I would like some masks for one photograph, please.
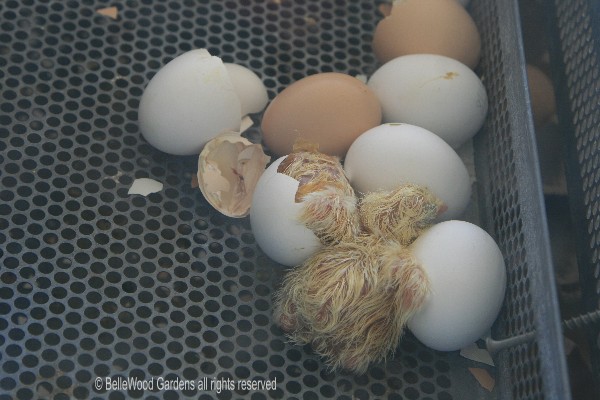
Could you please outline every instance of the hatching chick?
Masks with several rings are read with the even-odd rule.
[[[301,345],[310,343],[316,353],[324,357],[327,364],[333,368],[342,368],[358,373],[364,373],[371,362],[380,361],[393,352],[397,345],[407,321],[421,306],[429,290],[429,282],[425,273],[412,255],[397,242],[388,242],[369,235],[360,235],[351,241],[324,248],[300,266],[289,272],[276,296],[275,318],[293,342]]]
[[[344,173],[343,168],[338,158],[321,153],[304,143],[304,147],[296,146],[293,152],[282,161],[278,168],[278,172],[289,176],[299,181],[299,187],[295,196],[295,202],[303,203],[302,212],[298,219],[317,236],[323,245],[330,245],[354,236],[360,232],[360,221],[357,211],[357,199],[354,191]]]

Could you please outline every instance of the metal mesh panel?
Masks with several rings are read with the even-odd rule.
[[[567,180],[569,195],[569,200],[574,218],[578,242],[577,252],[584,305],[584,312],[597,310],[600,306],[600,204],[599,200],[600,166],[600,155],[598,143],[600,135],[600,11],[597,2],[582,0],[566,4],[562,2],[552,2],[548,12],[550,29],[553,34],[553,59],[554,73],[558,88],[559,101],[558,108],[562,131],[565,133],[567,153]],[[600,390],[600,328],[589,326],[588,330],[590,341],[590,348],[596,391]]]
[[[500,379],[511,390],[502,394],[503,398],[518,399],[569,398],[562,348],[551,257],[549,250],[541,189],[530,112],[520,113],[529,107],[526,87],[522,43],[510,35],[520,31],[515,4],[494,2],[489,4],[481,2],[473,4],[473,13],[480,26],[490,27],[482,31],[482,41],[488,45],[484,47],[481,67],[484,82],[491,97],[489,116],[486,122],[486,129],[494,134],[478,137],[475,155],[480,157],[479,172],[488,176],[481,180],[488,214],[484,219],[495,234],[507,262],[508,284],[503,313],[495,328],[498,336],[507,337],[538,330],[537,342],[517,346],[504,352],[500,358],[506,368],[500,371]]]
[[[490,128],[496,135],[490,136],[487,148],[490,173],[490,204],[492,209],[494,229],[497,233],[497,239],[507,260],[508,269],[506,298],[511,299],[505,303],[504,321],[501,334],[506,337],[527,332],[535,329],[533,314],[534,307],[531,298],[531,281],[525,256],[527,251],[522,226],[522,220],[517,168],[515,162],[513,135],[514,127],[506,116],[509,112],[508,98],[506,92],[507,79],[505,61],[499,51],[501,39],[497,33],[499,24],[497,12],[490,8],[481,12],[488,12],[483,17],[488,24],[496,27],[487,39],[491,44],[483,66],[494,72],[489,77],[488,89],[499,100],[490,102]],[[510,367],[510,377],[513,382],[514,399],[542,398],[543,391],[539,366],[539,355],[536,348],[523,345],[509,351],[507,363]],[[526,375],[523,368],[535,372],[527,379],[523,379]]]
[[[265,82],[271,98],[291,82],[312,73],[330,71],[369,75],[377,66],[369,44],[379,16],[375,1],[350,2],[333,0],[275,1],[171,1],[131,0],[120,2],[116,21],[95,11],[113,4],[92,0],[59,2],[6,0],[0,4],[0,337],[0,398],[25,399],[40,397],[59,399],[78,398],[205,398],[470,399],[495,397],[480,387],[466,367],[477,365],[453,353],[436,352],[422,346],[408,333],[394,357],[359,376],[328,371],[309,348],[290,345],[271,319],[271,295],[283,271],[264,256],[254,241],[248,219],[227,219],[213,210],[190,182],[196,167],[196,157],[174,157],[156,151],[143,140],[137,126],[137,109],[144,86],[162,65],[184,51],[204,47],[227,62],[235,62],[253,69]],[[519,53],[512,54],[510,47],[519,43],[518,28],[509,22],[517,15],[512,1],[473,3],[474,17],[483,35],[484,59],[480,71],[490,95],[490,118],[475,147],[480,149],[478,177],[484,208],[483,223],[500,241],[510,270],[507,301],[495,333],[504,337],[534,329],[555,330],[556,309],[539,292],[539,261],[548,249],[542,230],[528,217],[538,209],[539,181],[534,173],[528,189],[523,190],[523,176],[529,176],[519,160],[535,151],[514,142],[519,134],[531,137],[531,131],[516,132],[518,124],[528,117],[527,107],[517,108],[510,98],[526,98],[525,85],[510,85],[523,62]],[[542,332],[536,344],[503,352],[498,361],[499,383],[495,391],[505,398],[552,398],[555,391],[548,383],[556,379],[562,384],[561,344],[556,337]],[[225,390],[108,390],[93,387],[96,376],[199,380],[204,377],[236,380],[277,380],[276,391]],[[134,178],[150,177],[164,183],[164,190],[145,197],[126,194]],[[260,130],[252,127],[247,136],[259,142]],[[557,353],[553,358],[542,350],[550,346]]]

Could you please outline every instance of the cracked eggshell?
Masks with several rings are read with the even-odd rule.
[[[264,154],[261,144],[254,144],[236,132],[226,132],[217,136],[206,144],[199,156],[197,178],[199,188],[208,202],[218,211],[227,216],[238,218],[248,215],[255,187],[271,158]]]
[[[383,124],[364,133],[355,140],[348,151],[344,164],[344,170],[351,184],[357,192],[363,194],[380,190],[391,190],[404,183],[409,183],[425,186],[446,204],[447,208],[438,218],[442,220],[454,219],[462,215],[470,202],[471,192],[471,183],[468,171],[458,154],[444,141],[438,136],[423,128],[407,124]]]
[[[467,222],[454,220],[436,224],[420,235],[410,247],[412,252],[428,275],[431,287],[431,291],[423,306],[408,322],[408,327],[421,342],[432,349],[443,351],[454,351],[465,347],[479,339],[489,330],[499,314],[505,294],[506,286],[506,269],[503,256],[495,241],[487,232],[475,225]]]
[[[141,98],[138,113],[140,129],[145,139],[154,147],[164,152],[175,155],[184,155],[199,154],[205,143],[223,131],[239,131],[242,114],[240,101],[224,65],[220,58],[210,55],[206,49],[197,49],[185,53],[175,58],[160,69],[149,82]]]
[[[292,267],[300,264],[323,246],[315,234],[298,220],[302,207],[301,203],[296,203],[295,198],[299,185],[298,181],[284,174],[277,172],[278,165],[287,157],[282,156],[271,164],[261,176],[255,189],[250,212],[250,219],[252,231],[257,243],[267,256],[276,262],[285,266]]]
[[[237,64],[229,63],[223,63],[228,72],[231,81],[241,103],[241,114],[244,115],[261,112],[269,101],[266,87],[257,74],[245,67]]]
[[[422,127],[438,135],[454,148],[458,148],[471,138],[481,129],[488,111],[488,100],[485,88],[478,76],[467,66],[451,58],[432,54],[416,54],[396,58],[381,66],[369,79],[368,86],[377,96],[382,106],[383,122],[406,123]]]

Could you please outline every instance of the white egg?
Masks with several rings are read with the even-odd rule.
[[[477,133],[483,125],[488,109],[488,101],[486,91],[480,79],[470,68],[458,61],[445,56],[430,54],[413,54],[396,58],[382,65],[369,79],[368,85],[380,100],[383,113],[383,122],[400,122],[416,125],[427,129],[441,137],[454,148],[458,148]]]
[[[410,247],[430,279],[431,291],[422,309],[410,319],[407,326],[422,343],[435,350],[446,351],[458,350],[474,342],[488,331],[496,319],[501,308],[505,293],[506,281],[506,269],[502,254],[493,238],[481,228],[468,222],[454,220],[436,224],[421,235]]]
[[[425,129],[407,124],[384,124],[369,130],[358,137],[351,146],[345,158],[344,169],[349,180],[356,191],[362,194],[379,190],[391,190],[404,183],[411,183],[425,186],[446,204],[447,209],[439,218],[444,220],[457,218],[467,209],[471,195],[471,184],[469,174],[462,160],[452,148],[438,136]]]
[[[212,56],[204,48],[187,52],[175,58],[160,69],[149,82],[140,101],[138,115],[141,133],[150,144],[159,150],[176,155],[184,155],[199,154],[205,143],[224,131],[239,131],[241,119],[241,104],[228,73],[220,58]]]
[[[260,78],[251,70],[241,65],[230,63],[224,63],[229,75],[230,79],[241,103],[241,114],[245,115],[262,111],[268,102],[268,95],[266,87]]]
[[[258,245],[271,259],[285,266],[296,266],[300,264],[322,247],[321,243],[314,233],[303,224],[297,221],[302,210],[302,204],[295,202],[295,196],[299,186],[299,182],[289,176],[277,172],[278,165],[287,157],[283,156],[271,164],[260,177],[255,189],[250,210],[250,220],[253,234]]]

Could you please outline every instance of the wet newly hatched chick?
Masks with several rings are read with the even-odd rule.
[[[326,363],[333,368],[342,368],[358,373],[365,372],[369,364],[383,359],[394,351],[408,319],[419,309],[427,295],[429,288],[427,276],[412,255],[397,242],[383,240],[370,235],[361,235],[348,242],[344,242],[323,249],[287,275],[281,289],[277,292],[275,318],[293,342],[300,344],[311,344],[314,351],[324,357]]]
[[[301,265],[288,272],[284,279],[283,285],[276,295],[275,317],[284,331],[288,332],[293,340],[300,343],[311,342],[319,332],[323,332],[329,330],[338,323],[339,310],[347,305],[349,300],[360,298],[360,294],[363,288],[373,286],[378,277],[374,268],[368,268],[373,257],[369,252],[369,246],[365,244],[372,241],[372,237],[364,237],[365,242],[351,240],[341,243],[336,246],[328,246],[316,253]]]
[[[394,190],[373,192],[367,194],[361,199],[359,212],[361,222],[366,231],[378,236],[393,238],[404,245],[408,245],[426,228],[433,224],[436,217],[448,208],[425,187],[412,184],[403,184]]]
[[[289,271],[275,297],[275,319],[291,340],[299,345],[310,344],[315,352],[323,356],[327,364],[333,368],[342,368],[358,373],[364,372],[370,363],[381,360],[393,352],[409,319],[422,305],[429,291],[429,282],[426,274],[406,246],[412,242],[422,230],[432,224],[436,216],[445,209],[442,203],[426,189],[415,185],[403,185],[395,190],[367,194],[357,208],[347,196],[354,193],[338,179],[344,175],[336,160],[311,153],[307,155],[298,154],[287,160],[281,169],[289,173],[303,185],[311,187],[301,198],[305,202],[303,215],[310,221],[307,226],[322,224],[317,231],[325,233],[326,245],[301,265]],[[315,169],[318,164],[325,167]]]

